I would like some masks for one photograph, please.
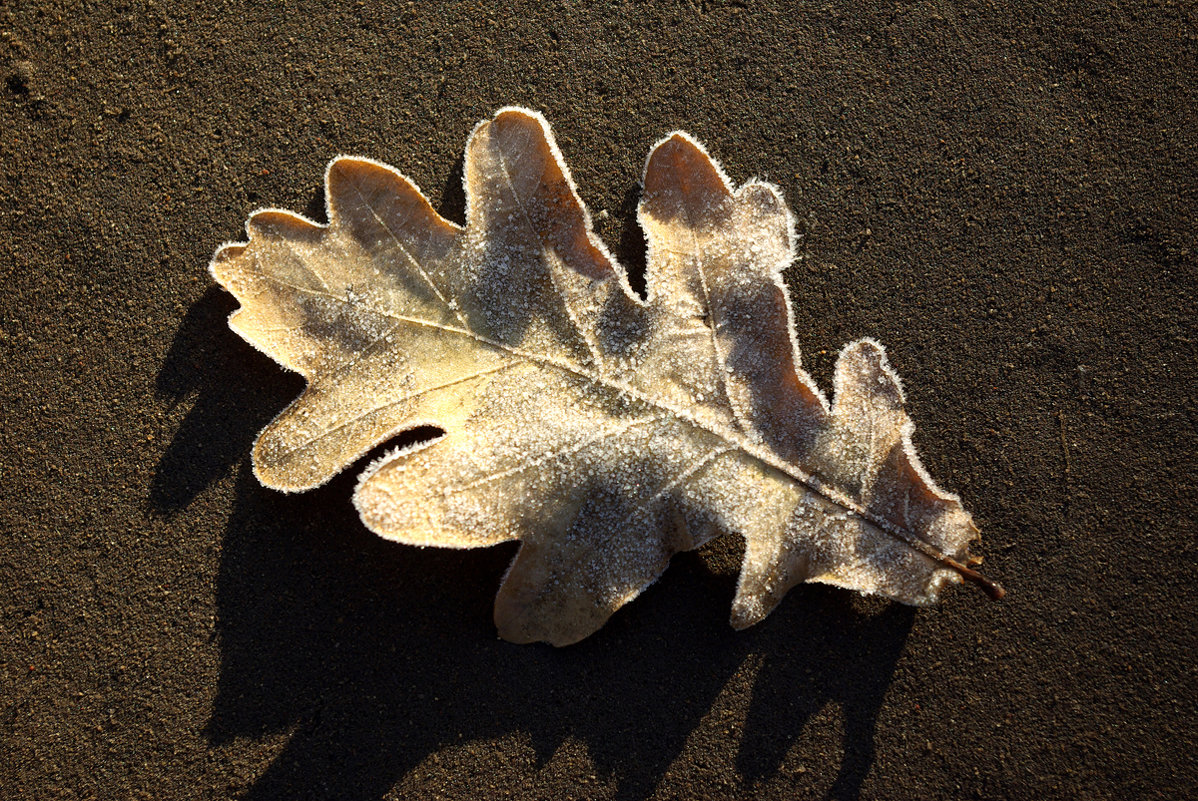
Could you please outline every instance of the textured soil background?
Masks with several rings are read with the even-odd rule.
[[[1195,657],[1196,233],[1198,198],[1198,14],[1193,4],[1033,4],[1016,11],[969,3],[510,3],[498,12],[481,3],[0,2],[0,470],[0,793],[8,798],[852,798],[1183,798],[1198,782]],[[986,570],[1010,590],[999,604],[963,587],[917,612],[818,586],[797,588],[762,626],[736,634],[726,624],[740,545],[734,541],[678,558],[665,577],[584,644],[561,650],[498,641],[489,606],[513,549],[449,553],[388,545],[363,529],[350,506],[351,474],[303,497],[260,489],[247,467],[252,437],[301,387],[224,326],[233,304],[205,272],[215,246],[240,237],[247,212],[267,204],[321,215],[323,165],[338,152],[377,157],[410,174],[445,215],[461,219],[460,156],[470,126],[504,104],[525,104],[546,113],[601,234],[635,272],[645,258],[634,216],[641,163],[654,140],[680,126],[702,139],[737,181],[758,174],[780,185],[804,231],[802,258],[788,275],[807,364],[826,388],[838,346],[862,334],[883,340],[905,381],[923,460],[942,485],[959,492],[983,529]]]

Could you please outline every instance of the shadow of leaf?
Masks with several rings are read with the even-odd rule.
[[[646,296],[647,246],[644,231],[636,217],[642,191],[639,185],[629,189],[622,198],[617,217],[623,221],[618,242],[614,248],[613,253],[626,270],[629,283],[634,292],[643,300]]]
[[[150,500],[160,511],[178,510],[240,460],[235,503],[224,537],[217,591],[221,668],[217,697],[206,734],[215,745],[289,731],[287,744],[243,797],[379,799],[426,759],[456,744],[484,743],[515,734],[526,737],[543,763],[567,741],[580,741],[619,799],[651,795],[733,676],[750,660],[761,662],[735,767],[749,783],[772,777],[814,713],[831,701],[845,709],[845,754],[831,797],[857,796],[873,760],[873,725],[914,617],[910,610],[889,607],[872,617],[855,612],[845,593],[802,587],[760,626],[739,635],[726,625],[735,577],[711,573],[697,553],[678,556],[664,578],[588,640],[567,649],[512,645],[496,639],[490,605],[515,546],[478,551],[423,550],[386,543],[363,528],[349,501],[358,469],[351,469],[319,490],[291,497],[260,488],[244,462],[254,433],[299,393],[300,378],[286,377],[229,333],[224,321],[234,302],[214,287],[189,310],[158,378],[158,391],[177,402],[197,391],[196,401],[158,465]]]
[[[437,212],[444,218],[458,225],[465,225],[467,199],[463,182],[464,176],[465,157],[463,153],[458,156],[452,166],[442,188],[441,198],[436,205]]]
[[[156,393],[174,405],[194,395],[194,403],[156,467],[149,498],[153,510],[169,514],[186,506],[204,489],[227,474],[231,466],[244,456],[258,431],[300,392],[302,378],[281,372],[273,363],[248,348],[228,330],[227,317],[238,305],[227,293],[214,285],[188,310],[156,379]]]
[[[245,797],[378,799],[432,754],[450,745],[491,741],[516,733],[530,739],[540,761],[548,760],[567,739],[584,743],[601,776],[616,780],[618,799],[650,795],[732,676],[749,659],[762,659],[737,766],[748,781],[771,776],[814,712],[830,701],[845,705],[845,756],[833,798],[855,796],[873,760],[873,724],[913,617],[909,610],[893,609],[865,619],[832,592],[816,592],[806,609],[787,604],[753,636],[737,635],[726,623],[733,578],[710,573],[696,554],[682,555],[660,583],[587,641],[566,649],[513,645],[497,640],[490,617],[492,599],[514,546],[472,552],[409,548],[385,542],[363,529],[347,501],[354,478],[347,475],[306,496],[282,496],[260,489],[245,470],[238,482],[238,501],[225,538],[218,589],[218,627],[222,652],[221,685],[207,733],[214,743],[292,730],[283,751]]]
[[[915,608],[872,600],[865,603],[884,607],[872,615],[853,611],[853,595],[832,588],[812,587],[806,604],[784,603],[762,625],[766,634],[753,646],[762,653],[763,663],[757,675],[737,762],[738,770],[747,781],[763,780],[777,771],[806,723],[828,703],[840,704],[844,720],[843,744],[844,756],[828,799],[857,799],[874,758],[874,728],[897,662],[915,620]]]

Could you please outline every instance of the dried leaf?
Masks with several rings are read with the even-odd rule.
[[[964,565],[977,531],[956,497],[936,488],[914,453],[901,385],[879,344],[867,338],[847,345],[838,358],[831,408],[800,365],[790,307],[781,276],[794,254],[793,220],[777,188],[754,180],[735,190],[702,146],[678,132],[655,145],[645,167],[639,219],[648,239],[647,299],[642,302],[595,233],[546,122],[537,113],[508,107],[475,128],[467,144],[463,175],[468,203],[464,229],[440,217],[413,183],[388,166],[364,159],[336,158],[326,170],[328,226],[279,210],[256,211],[247,222],[249,242],[222,246],[211,263],[212,275],[242,302],[229,323],[245,340],[308,380],[304,393],[261,433],[252,452],[255,473],[264,485],[292,493],[319,486],[378,444],[416,426],[436,426],[444,435],[377,460],[363,474],[353,499],[366,526],[389,540],[423,546],[469,548],[520,539],[522,545],[498,593],[494,618],[505,639],[569,644],[589,635],[662,573],[671,557],[727,532],[744,536],[746,552],[731,619],[738,629],[760,621],[796,583],[816,580],[919,605],[932,602],[943,582],[971,578],[999,596],[1001,590]]]

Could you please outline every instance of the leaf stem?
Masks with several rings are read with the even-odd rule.
[[[1005,589],[998,583],[988,578],[979,572],[947,556],[942,556],[941,561],[947,566],[955,570],[967,580],[977,585],[993,600],[1001,600],[1006,594]]]

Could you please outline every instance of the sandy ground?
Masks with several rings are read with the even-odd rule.
[[[1195,726],[1195,352],[1198,18],[1193,4],[1032,4],[1016,13],[979,4],[694,2],[555,4],[320,3],[0,2],[0,414],[0,785],[6,798],[880,798],[1183,798],[1198,780]],[[324,163],[338,152],[381,158],[413,177],[447,216],[461,218],[460,152],[472,124],[513,102],[545,112],[603,235],[633,271],[644,265],[634,214],[640,165],[653,141],[679,126],[701,138],[737,181],[760,175],[780,185],[806,233],[802,261],[788,274],[807,363],[826,388],[835,350],[861,334],[882,339],[906,382],[919,447],[937,480],[961,494],[983,529],[987,571],[1011,591],[999,604],[965,588],[918,612],[819,587],[798,588],[764,624],[739,635],[726,626],[740,545],[733,541],[676,559],[667,576],[584,644],[559,651],[499,642],[490,620],[490,601],[513,551],[449,552],[390,546],[362,529],[349,503],[352,474],[302,497],[260,489],[247,466],[252,437],[300,387],[225,328],[233,303],[205,273],[216,245],[240,237],[247,212],[265,204],[320,214]]]

